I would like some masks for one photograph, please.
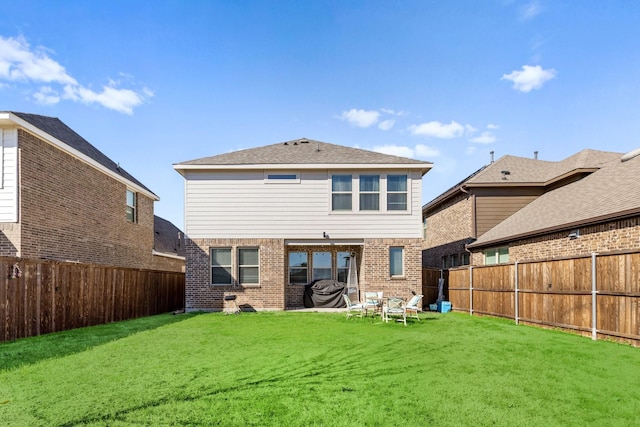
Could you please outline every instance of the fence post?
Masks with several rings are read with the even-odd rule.
[[[596,265],[596,261],[597,253],[593,252],[592,255],[592,340],[597,340],[597,282]]]
[[[469,277],[470,275],[469,284],[469,293],[470,291],[469,300],[469,306],[470,304],[469,311],[471,316],[473,312],[473,266],[469,266]]]
[[[514,285],[515,305],[514,309],[515,309],[514,315],[515,317],[515,324],[518,325],[519,323],[519,308],[518,289],[519,285],[518,272],[518,261],[516,261],[515,264],[515,281]]]

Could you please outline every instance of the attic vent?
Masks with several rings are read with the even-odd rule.
[[[632,159],[640,155],[640,148],[633,150],[622,156],[621,161],[624,162]]]

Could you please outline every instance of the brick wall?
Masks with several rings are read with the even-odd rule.
[[[419,293],[421,289],[422,274],[421,261],[421,238],[411,239],[364,239],[364,246],[324,246],[320,245],[306,246],[285,246],[283,239],[187,239],[186,246],[187,253],[186,272],[186,309],[191,311],[196,310],[207,310],[220,311],[224,309],[224,296],[228,294],[236,294],[237,304],[249,309],[264,310],[279,310],[303,307],[304,285],[288,284],[288,251],[306,251],[309,255],[309,268],[313,269],[311,253],[315,251],[323,251],[332,252],[335,261],[335,253],[345,251],[354,252],[358,255],[360,291],[381,291],[388,295],[410,297],[412,291]],[[227,286],[211,285],[210,260],[209,249],[213,247],[232,247],[233,267],[233,275],[237,276],[237,249],[243,247],[258,247],[260,256],[260,287]],[[390,278],[389,251],[390,246],[399,246],[404,248],[404,276],[400,278]]]
[[[152,268],[153,226],[153,200],[141,194],[137,193],[137,223],[129,223],[125,217],[126,185],[118,181],[23,130],[19,130],[18,137],[20,152],[20,189],[21,257],[67,260],[135,268]]]
[[[571,240],[568,236],[571,230],[553,233],[546,235],[517,241],[509,245],[509,262],[540,260],[574,256],[589,255],[595,252],[609,252],[631,250],[637,249],[640,245],[640,216],[586,227],[575,228],[580,231],[580,237]],[[473,254],[472,261],[473,265],[484,265],[484,258],[482,252],[478,251]]]
[[[186,307],[187,311],[200,310],[220,311],[224,309],[224,296],[228,294],[237,295],[236,303],[244,309],[249,310],[283,310],[285,306],[285,294],[284,290],[285,276],[285,264],[284,241],[280,239],[192,239],[186,238]],[[233,268],[233,276],[237,277],[237,249],[245,247],[250,248],[259,247],[260,269],[260,287],[225,286],[211,285],[210,258],[209,249],[213,247],[228,247],[232,248]]]
[[[183,260],[163,256],[159,255],[154,255],[152,261],[152,270],[164,271],[185,272],[185,261]]]
[[[428,215],[426,219],[427,223],[426,234],[423,244],[423,250],[422,265],[427,267],[442,268],[442,257],[448,255],[457,254],[459,255],[465,253],[464,244],[472,242],[473,230],[473,207],[472,198],[465,194],[461,194],[445,204],[437,211]]]

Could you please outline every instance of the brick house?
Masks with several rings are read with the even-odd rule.
[[[606,163],[620,158],[621,154],[586,149],[561,161],[556,162],[507,155],[478,170],[458,184],[424,205],[422,210],[424,227],[423,266],[435,268],[448,268],[470,264],[484,264],[477,259],[471,260],[467,246],[479,239],[487,232],[543,195],[554,190],[580,180],[599,170]],[[508,259],[508,254],[504,248],[500,248],[488,259]]]
[[[355,255],[358,262],[358,275],[361,291],[372,290],[407,296],[421,287],[421,194],[422,176],[432,167],[431,163],[304,139],[299,139],[175,164],[174,168],[185,178],[186,283],[186,310],[222,310],[225,293],[235,293],[239,306],[260,310],[279,310],[303,306],[303,286],[319,278],[346,281],[348,256]]]
[[[46,259],[148,269],[162,264],[160,251],[154,256],[154,201],[160,200],[153,192],[57,118],[31,114],[4,111],[0,113],[0,216],[0,255],[39,259]]]
[[[468,246],[472,253],[472,263],[478,265],[502,262],[495,254],[500,253],[506,254],[504,261],[512,262],[588,255],[593,253],[638,250],[640,241],[640,148],[625,155],[607,155],[610,159],[601,164],[599,168],[581,179],[553,189],[545,193],[489,230]]]

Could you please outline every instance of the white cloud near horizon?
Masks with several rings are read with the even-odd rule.
[[[340,117],[342,120],[346,120],[348,122],[352,125],[363,128],[367,128],[373,125],[378,122],[380,115],[379,111],[371,110],[367,111],[367,110],[352,109],[348,111],[344,111]]]
[[[515,70],[509,74],[504,74],[500,80],[509,80],[513,82],[512,88],[521,92],[527,93],[534,89],[539,89],[548,81],[554,79],[557,73],[555,69],[544,69],[538,65],[536,66],[522,65],[522,71]]]
[[[437,148],[419,144],[414,147],[401,146],[395,145],[385,145],[373,147],[372,151],[392,155],[409,158],[420,159],[427,159],[439,156],[440,152]]]
[[[446,124],[436,121],[432,121],[430,122],[424,123],[417,125],[413,125],[409,126],[409,131],[414,135],[432,137],[440,139],[450,139],[463,136],[465,131],[465,127],[454,121],[448,124]]]
[[[106,108],[129,115],[133,114],[133,108],[140,105],[154,94],[146,88],[139,91],[118,88],[119,83],[112,81],[103,87],[101,91],[95,91],[82,85],[66,71],[65,67],[51,58],[48,51],[43,47],[32,48],[24,37],[20,36],[15,38],[11,37],[5,38],[0,35],[0,90],[8,86],[1,81],[13,83],[42,85],[33,91],[32,95],[35,102],[45,105],[54,105],[64,99],[87,104],[99,104]],[[53,88],[53,84],[61,85],[60,91]]]

